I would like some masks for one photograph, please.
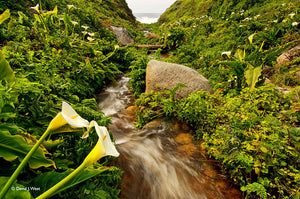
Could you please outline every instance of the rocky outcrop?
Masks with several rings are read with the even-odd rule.
[[[175,98],[178,99],[178,98],[187,97],[190,93],[201,90],[207,91],[213,94],[213,90],[208,80],[196,71],[186,66],[170,63],[157,61],[152,59],[147,65],[146,74],[146,92],[150,92],[151,90],[158,91],[162,91],[165,89],[170,89],[177,85],[177,84],[182,83],[187,86],[176,92]]]
[[[160,36],[153,33],[148,33],[147,35],[148,39],[156,39],[160,38]]]
[[[282,65],[288,62],[290,62],[294,60],[295,58],[300,57],[300,45],[297,46],[281,54],[277,59],[277,64],[281,66]]]
[[[133,38],[129,33],[126,28],[122,27],[110,26],[110,30],[113,31],[117,38],[122,44],[123,45],[125,45],[134,44],[135,42]]]

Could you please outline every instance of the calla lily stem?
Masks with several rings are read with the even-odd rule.
[[[71,173],[70,174],[48,190],[36,198],[37,199],[45,199],[51,197],[53,195],[62,187],[69,181],[77,175],[88,166],[86,161],[85,161]],[[106,170],[105,168],[103,171]]]
[[[44,133],[37,143],[31,149],[22,161],[18,167],[14,172],[13,174],[7,182],[4,187],[1,191],[0,195],[0,199],[4,198],[8,190],[15,181],[18,176],[22,170],[24,168],[31,157],[42,143],[49,134],[50,134],[51,130],[49,127]]]
[[[36,198],[37,199],[44,199],[50,197],[52,195],[58,190],[62,187],[70,180],[83,170],[86,168],[86,163],[84,162],[70,174],[54,186],[52,187],[48,190]]]

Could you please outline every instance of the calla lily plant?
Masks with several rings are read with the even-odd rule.
[[[80,166],[76,169],[68,176],[56,185],[37,198],[46,198],[51,195],[76,175],[82,170],[87,167],[91,165],[103,157],[109,155],[117,157],[119,154],[116,149],[110,138],[109,134],[106,127],[97,126],[99,125],[94,121],[90,122],[86,120],[79,116],[75,110],[66,102],[62,102],[62,110],[52,120],[49,125],[47,129],[44,133],[39,140],[28,153],[22,161],[18,167],[2,189],[0,193],[0,198],[4,197],[10,187],[14,182],[21,171],[26,165],[30,158],[50,133],[68,124],[73,128],[87,128],[87,133],[86,131],[83,137],[88,137],[88,131],[93,127],[95,127],[97,134],[99,138],[97,143],[93,149]]]
[[[120,155],[119,154],[111,140],[111,139],[106,127],[100,126],[94,121],[93,120],[90,124],[89,128],[94,127],[98,136],[98,140],[96,144],[92,150],[85,159],[82,164],[78,167],[70,174],[51,188],[36,198],[37,199],[43,199],[47,198],[51,196],[61,188],[69,181],[76,176],[76,175],[89,166],[93,164],[103,157],[108,155],[117,157]],[[88,135],[88,133],[83,136],[85,139]]]

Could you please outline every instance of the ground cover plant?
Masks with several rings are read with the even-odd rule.
[[[95,94],[127,69],[134,57],[135,47],[120,47],[118,42],[112,33],[106,29],[108,25],[124,24],[130,31],[135,32],[134,18],[131,12],[126,11],[127,7],[123,6],[124,2],[111,1],[104,3],[99,2],[75,1],[23,1],[18,3],[7,2],[1,2],[0,33],[1,46],[0,57],[1,78],[0,89],[0,102],[1,160],[0,185],[1,189],[30,149],[40,139],[50,122],[59,111],[63,101],[69,102],[79,115],[89,121],[93,120],[101,126],[108,126],[110,118],[104,117],[102,111],[97,109]],[[76,129],[68,127],[61,128],[46,139],[38,149],[38,154],[34,155],[29,162],[29,167],[25,166],[20,172],[16,182],[10,187],[35,188],[29,191],[14,191],[10,189],[5,197],[10,198],[20,194],[24,198],[37,197],[60,181],[78,167],[96,144],[98,139],[95,130],[91,129],[90,139],[80,139],[86,129]],[[121,172],[118,168],[109,166],[110,157],[105,157],[82,171],[66,185],[56,193],[55,197],[68,198],[88,197],[93,198],[116,198],[120,192],[118,186],[121,182]],[[117,7],[119,12],[112,12]],[[85,10],[82,5],[86,5]]]
[[[299,123],[300,119],[299,58],[278,66],[276,60],[281,52],[299,45],[300,9],[297,1],[287,0],[265,1],[188,1],[177,1],[161,18],[159,23],[148,25],[139,25],[162,37],[150,40],[145,38],[142,31],[137,31],[137,24],[123,1],[110,0],[106,1],[71,0],[57,1],[40,0],[28,1],[0,1],[0,119],[1,143],[8,139],[13,143],[21,143],[22,150],[28,152],[32,146],[36,144],[47,128],[51,120],[60,112],[63,101],[67,101],[81,117],[107,127],[110,121],[97,107],[95,94],[121,74],[128,71],[132,79],[130,83],[139,109],[137,116],[137,126],[142,127],[148,122],[159,117],[174,117],[189,124],[194,130],[195,143],[204,145],[210,157],[220,161],[220,168],[241,188],[246,198],[299,198],[300,177],[299,170]],[[94,128],[90,130],[90,138],[80,139],[87,128],[72,129],[67,126],[52,134],[39,148],[39,155],[22,170],[13,187],[36,187],[41,189],[31,191],[32,197],[37,197],[78,168],[99,140]],[[200,91],[182,99],[174,100],[176,90],[180,89],[185,85],[178,85],[172,89],[163,93],[144,93],[146,67],[149,60],[146,50],[138,50],[133,46],[122,47],[115,37],[107,28],[111,25],[121,25],[126,27],[137,42],[150,44],[154,42],[164,45],[155,55],[155,59],[186,65],[198,71],[210,80],[215,92],[213,95]],[[67,189],[57,193],[54,197],[65,198],[118,198],[122,170],[109,166],[111,157],[105,157],[85,170],[66,185]],[[27,153],[15,154],[9,157],[3,155],[1,145],[0,187],[3,187]],[[280,93],[278,86],[291,90],[288,94]],[[169,56],[163,59],[159,56],[161,51],[167,51]],[[31,198],[27,191],[17,193]],[[269,79],[273,84],[263,85]]]
[[[300,117],[299,108],[299,62],[298,58],[279,66],[276,60],[281,53],[287,50],[299,45],[299,4],[294,1],[235,1],[187,1],[176,1],[161,17],[159,23],[145,26],[156,34],[162,36],[159,43],[164,45],[163,49],[168,49],[169,57],[161,60],[169,62],[182,64],[197,70],[204,76],[209,79],[215,91],[213,95],[203,92],[198,92],[179,100],[173,100],[174,93],[183,86],[181,85],[163,93],[156,93],[152,92],[145,94],[141,91],[145,84],[145,79],[135,76],[139,73],[143,74],[147,65],[141,60],[133,63],[132,68],[138,69],[131,72],[134,83],[138,83],[142,87],[133,87],[138,97],[136,103],[139,107],[137,126],[141,127],[153,119],[167,116],[174,117],[191,125],[195,131],[195,142],[204,146],[211,157],[219,161],[224,172],[229,173],[232,180],[241,187],[245,198],[300,198],[299,182],[299,121]],[[280,92],[278,87],[283,87],[291,92],[288,95]],[[264,85],[267,80],[273,83]]]

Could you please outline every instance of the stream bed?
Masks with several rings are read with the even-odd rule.
[[[137,129],[133,123],[135,120],[134,114],[136,109],[132,106],[132,94],[126,85],[130,79],[123,76],[120,80],[107,87],[102,93],[98,95],[99,109],[112,119],[112,123],[109,128],[113,135],[120,155],[113,164],[124,171],[122,184],[120,198],[125,199],[223,199],[242,198],[241,192],[230,183],[226,179],[214,166],[212,161],[205,158],[204,152],[192,142],[191,130],[184,124],[172,119],[157,120],[149,123],[142,129]]]

